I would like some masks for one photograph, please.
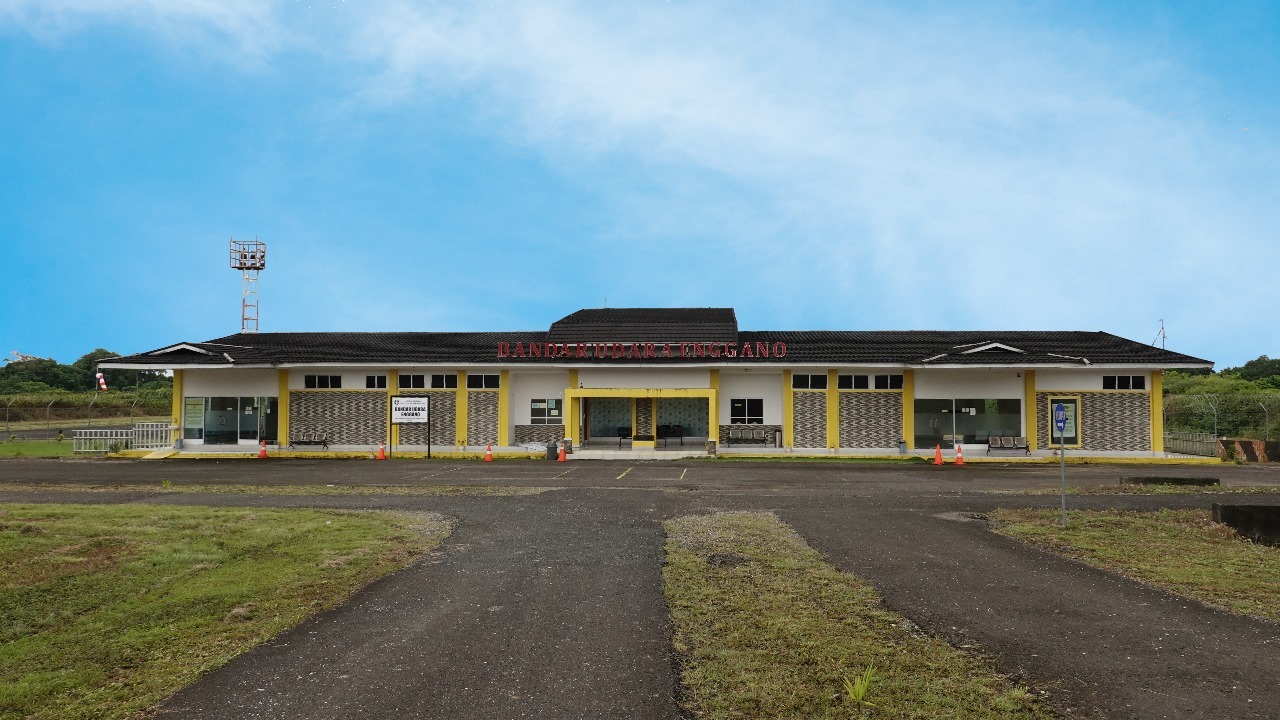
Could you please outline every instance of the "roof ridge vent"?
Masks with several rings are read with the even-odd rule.
[[[954,346],[953,349],[970,348],[961,351],[961,354],[970,354],[994,350],[999,350],[1021,354],[1025,354],[1026,351],[1003,343],[992,341],[978,343],[974,343],[967,345]]]

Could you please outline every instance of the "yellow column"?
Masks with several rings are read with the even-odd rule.
[[[1038,422],[1037,418],[1039,410],[1036,398],[1036,374],[1034,370],[1023,370],[1024,382],[1024,415],[1026,419],[1026,432],[1028,447],[1032,452],[1038,449]]]
[[[637,427],[637,399],[633,397],[634,398],[630,398],[631,408],[631,426],[633,435],[643,434],[640,428]]]
[[[456,445],[466,445],[467,437],[468,415],[468,395],[466,387],[466,371],[459,371],[457,375],[458,379],[458,385],[455,395],[455,409],[456,415],[455,434]]]
[[[794,422],[793,418],[794,408],[794,393],[792,389],[792,370],[784,370],[782,383],[783,414],[782,423],[783,443],[784,447],[794,447]]]
[[[566,438],[570,438],[574,444],[579,443],[580,403],[581,399],[566,392],[563,411],[567,414],[564,420]],[[578,376],[578,370],[572,368],[568,373],[568,389],[577,389],[579,383]]]
[[[719,398],[719,369],[710,369],[709,385],[712,392],[708,400],[709,405],[708,410],[708,439],[715,440],[718,442],[719,422],[718,418]]]
[[[826,446],[830,449],[839,448],[839,398],[837,386],[838,378],[836,370],[830,369],[827,374],[826,407]]]
[[[289,445],[289,374],[288,370],[280,369],[278,373],[278,399],[277,408],[278,416],[277,443],[281,448]]]
[[[1152,448],[1154,453],[1164,453],[1163,396],[1163,371],[1158,370],[1151,372],[1150,393],[1150,401]]]
[[[398,370],[388,370],[387,383],[387,402],[389,407],[391,403],[391,398],[400,395],[398,380]],[[389,433],[391,438],[390,441],[393,446],[400,446],[400,428],[399,424],[391,424]]]
[[[172,414],[171,425],[175,428],[172,440],[182,439],[183,433],[184,403],[183,390],[183,375],[184,371],[180,369],[174,369],[173,374],[172,395],[171,408]]]
[[[508,385],[509,381],[509,371],[503,369],[500,373],[499,389],[498,428],[498,445],[503,448],[509,445],[509,426],[510,411],[509,404],[510,398]]]
[[[903,414],[902,425],[902,438],[906,443],[908,450],[914,449],[914,438],[915,434],[914,421],[914,371],[910,369],[904,369],[903,376],[902,410]]]

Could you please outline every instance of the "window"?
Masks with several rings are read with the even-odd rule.
[[[991,435],[1014,437],[1022,436],[1022,401],[1018,399],[998,398],[973,398],[969,399],[918,399],[914,400],[915,447],[925,449],[941,446],[950,449],[956,442],[971,443],[986,443]]]
[[[342,386],[342,375],[304,375],[304,387],[308,389],[340,389]]]
[[[1103,377],[1103,390],[1145,390],[1145,384],[1146,377],[1143,375],[1133,375],[1135,376],[1121,375],[1115,376],[1107,375]]]
[[[385,389],[387,386],[387,375],[366,375],[366,389]]]
[[[890,389],[902,389],[903,385],[903,375],[875,375],[875,389],[879,390]]]
[[[420,374],[400,374],[399,379],[399,388],[404,389],[423,389],[427,388],[436,389],[457,389],[457,374],[434,374],[430,375]]]
[[[467,376],[467,389],[499,389],[499,383],[500,375],[496,374],[476,374]]]
[[[848,390],[864,390],[871,389],[874,378],[874,388],[878,390],[884,390],[903,389],[903,375],[839,375],[837,389]]]
[[[763,399],[757,398],[732,398],[730,402],[730,424],[764,424]]]
[[[563,425],[562,399],[531,399],[530,423],[537,425]]]
[[[797,389],[825,390],[827,387],[827,374],[793,374],[793,381],[792,388]]]

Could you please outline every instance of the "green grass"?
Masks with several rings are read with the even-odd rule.
[[[153,506],[0,505],[0,718],[128,718],[240,653],[350,596],[357,588],[412,561],[448,535],[449,523],[435,515]]]
[[[120,492],[166,494],[172,493],[195,494],[323,496],[367,496],[371,495],[422,496],[468,496],[477,497],[534,495],[561,488],[466,485],[432,486],[388,485],[260,485],[238,484],[206,484],[163,481],[158,483],[81,484],[83,483],[0,483],[0,492],[73,492],[96,493]]]
[[[1230,527],[1213,522],[1209,510],[1109,511],[1070,511],[1066,530],[1060,527],[1058,510],[998,510],[990,514],[995,532],[1038,545],[1093,565],[1232,612],[1280,621],[1280,549],[1252,543],[1238,536]]]
[[[1246,486],[1203,486],[1168,484],[1145,484],[1128,483],[1124,484],[1087,486],[1068,486],[1065,491],[1069,495],[1085,496],[1092,495],[1182,495],[1205,494],[1253,494],[1280,493],[1280,485]],[[989,490],[981,491],[989,494],[1026,495],[1032,496],[1051,495],[1060,495],[1060,489],[1050,488],[1007,490]]]
[[[884,608],[868,583],[835,569],[771,513],[728,513],[682,518],[666,522],[665,592],[674,627],[674,648],[682,659],[683,705],[697,718],[851,718],[865,713],[844,698],[844,683],[874,665],[875,679],[864,699],[876,707],[865,711],[882,718],[1054,718],[1033,692],[997,676],[990,662],[958,650],[940,640],[925,636],[906,619]]]
[[[72,455],[72,439],[68,437],[61,442],[54,440],[20,440],[0,442],[0,458],[47,458],[68,457]]]

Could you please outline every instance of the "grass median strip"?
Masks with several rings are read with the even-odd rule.
[[[449,521],[435,514],[151,506],[105,506],[0,504],[0,718],[128,718],[239,654],[320,611],[335,606],[368,582],[405,566],[448,536]]]
[[[761,513],[726,513],[685,517],[666,522],[665,594],[675,628],[674,647],[683,661],[684,706],[697,718],[844,718],[866,716],[889,718],[1054,718],[1033,692],[998,676],[990,662],[960,651],[940,640],[923,635],[909,620],[883,608],[876,592],[864,581],[835,569],[774,515]],[[845,679],[854,682],[871,667],[875,673],[863,700],[875,707],[854,705],[845,690]]]
[[[1168,484],[1153,484],[1149,485],[1129,483],[1089,486],[1067,486],[1066,494],[1079,496],[1102,495],[1192,495],[1215,494],[1280,494],[1280,485],[1242,486],[1203,486]],[[1060,495],[1060,488],[1049,488],[1006,490],[989,490],[979,491],[987,494],[1039,496]]]
[[[118,492],[209,494],[315,496],[377,495],[414,496],[518,496],[533,495],[562,488],[464,485],[306,485],[265,485],[198,483],[176,483],[165,481],[160,483],[121,483],[99,484],[71,483],[0,483],[0,492],[78,492],[95,493]]]
[[[1033,544],[1177,594],[1238,613],[1280,621],[1280,549],[1244,540],[1231,528],[1213,521],[1209,510],[1107,511],[1070,511],[1067,529],[1060,528],[1058,510],[1002,509],[989,514],[995,532]]]

